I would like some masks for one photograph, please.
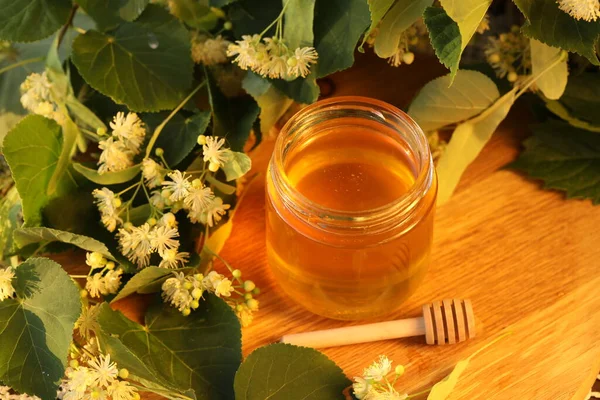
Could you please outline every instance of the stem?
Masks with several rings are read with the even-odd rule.
[[[81,279],[85,279],[89,276],[87,275],[70,275],[71,278]]]
[[[162,130],[166,125],[176,114],[193,96],[195,94],[206,84],[206,80],[199,85],[179,104],[161,124],[157,126],[147,146],[145,156],[146,158],[150,156],[152,149],[156,142]]]
[[[233,271],[233,267],[224,259],[218,254],[213,251],[208,247],[205,244],[204,248],[207,252],[222,261],[224,264],[229,270],[231,272]]]
[[[431,391],[432,388],[430,388],[425,390],[409,395],[407,398],[407,399],[416,397],[427,393]]]
[[[12,64],[0,69],[0,74],[1,74],[15,68],[28,64],[36,62],[40,62],[44,60],[44,57],[34,57],[36,58],[31,58],[20,61]]]
[[[100,141],[101,137],[94,132],[85,128],[79,127],[78,127],[81,132],[93,139],[97,141]]]
[[[260,33],[260,37],[261,37],[276,23],[282,18],[286,9],[288,5],[292,0],[288,0],[284,5],[280,13],[277,18],[273,21]]]
[[[135,183],[118,193],[115,195],[119,196],[125,193],[141,183],[138,182],[136,183]]]
[[[76,13],[79,6],[76,3],[72,8],[69,16],[66,23],[64,24],[59,33],[57,43],[57,48],[60,48],[60,46],[69,27],[72,23]]]

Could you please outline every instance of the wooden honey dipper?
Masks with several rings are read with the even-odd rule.
[[[421,317],[325,330],[286,335],[281,338],[280,342],[315,348],[321,348],[399,338],[425,335],[427,344],[436,344],[440,345],[457,343],[475,337],[475,320],[470,300],[447,299],[442,301],[437,301],[423,306],[423,316]]]

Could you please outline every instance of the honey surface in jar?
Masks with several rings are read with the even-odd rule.
[[[319,221],[327,221],[327,209],[360,221],[362,215],[371,214],[397,201],[413,187],[417,174],[414,157],[408,145],[396,137],[384,134],[364,124],[353,124],[351,118],[320,129],[300,144],[289,146],[283,166],[289,185],[325,213],[297,215],[284,206],[275,192],[272,182],[267,184],[267,247],[269,262],[277,280],[284,291],[295,300],[317,314],[339,319],[361,319],[386,314],[396,309],[414,290],[425,274],[431,245],[435,188],[425,195],[431,197],[429,206],[423,207],[414,224],[400,231],[391,229],[386,233],[375,233],[367,226],[351,229],[349,234],[332,232],[319,228]]]

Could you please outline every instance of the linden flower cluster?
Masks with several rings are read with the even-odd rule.
[[[396,366],[394,370],[394,378],[391,383],[387,377],[392,370],[392,362],[385,356],[381,355],[378,360],[372,364],[363,371],[363,377],[354,377],[353,390],[354,396],[360,400],[403,400],[408,398],[408,394],[400,394],[393,387],[397,380],[404,372],[404,367],[401,365]]]
[[[212,38],[202,35],[194,34],[192,37],[191,44],[192,58],[195,63],[210,66],[228,62],[227,53],[227,49],[232,43],[224,38],[220,35],[214,38]]]
[[[203,274],[185,275],[180,272],[174,272],[174,277],[167,279],[162,286],[162,296],[164,300],[174,306],[185,316],[189,315],[192,311],[199,307],[199,301],[205,292],[213,293],[218,297],[225,298],[227,303],[234,309],[243,327],[247,326],[252,322],[253,316],[253,312],[258,310],[259,302],[253,298],[253,294],[258,294],[259,290],[251,280],[242,281],[241,276],[241,271],[233,269],[232,274],[233,282],[225,276],[214,271],[209,272],[205,277]],[[239,294],[240,298],[232,298],[233,293]]]
[[[36,396],[30,396],[26,394],[17,394],[11,393],[12,389],[11,387],[5,386],[0,385],[0,400],[40,400],[40,398]]]
[[[261,35],[256,34],[254,35],[243,35],[241,40],[229,45],[227,51],[227,56],[235,57],[232,62],[236,63],[239,67],[245,70],[249,69],[260,75],[265,77],[292,80],[300,76],[305,78],[310,72],[310,65],[317,63],[318,55],[316,51],[313,47],[304,47],[293,49],[289,49],[284,39],[276,36],[268,38],[261,38]]]
[[[506,77],[508,81],[512,83],[517,81],[520,76],[527,75],[531,70],[531,59],[529,45],[529,39],[523,35],[519,34],[519,26],[512,26],[510,32],[501,34],[497,37],[489,37],[488,42],[484,50],[488,62],[494,69],[498,77],[502,78]]]
[[[85,287],[88,294],[92,297],[100,297],[101,295],[116,294],[121,284],[121,277],[123,273],[122,268],[116,268],[116,264],[112,261],[108,261],[101,253],[96,252],[86,253],[86,264],[91,267],[86,279],[86,283]]]
[[[558,5],[561,10],[567,13],[574,18],[578,20],[583,20],[588,22],[595,21],[600,17],[600,2],[597,0],[558,0]]]
[[[104,355],[100,354],[93,357],[83,357],[71,360],[68,367],[65,372],[65,378],[61,381],[60,389],[57,394],[57,398],[63,400],[78,400],[83,399],[106,400],[139,400],[140,396],[136,388],[128,383],[125,379],[129,376],[128,370],[124,369],[119,370],[116,364],[110,360],[110,354]]]
[[[112,132],[111,136],[105,140],[99,141],[99,147],[102,151],[98,163],[98,173],[101,174],[108,172],[113,172],[122,170],[133,166],[133,159],[135,155],[139,154],[141,146],[145,138],[146,130],[142,122],[135,113],[128,113],[126,116],[123,112],[119,112],[114,118],[110,125]],[[98,132],[101,134],[105,132]]]
[[[0,302],[9,298],[13,298],[15,294],[15,290],[12,284],[12,280],[15,276],[13,267],[9,267],[5,268],[0,268]]]
[[[61,113],[57,111],[57,104],[52,100],[51,93],[52,84],[48,79],[46,72],[41,73],[43,74],[35,73],[30,74],[20,86],[20,90],[21,94],[20,101],[23,107],[30,112],[55,120],[60,123],[64,121],[64,117]]]

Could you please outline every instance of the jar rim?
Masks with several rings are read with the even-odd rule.
[[[276,141],[271,161],[270,175],[282,199],[285,206],[296,213],[313,216],[317,215],[320,221],[315,224],[324,229],[346,230],[351,229],[378,228],[382,230],[411,219],[421,200],[427,193],[431,187],[434,180],[434,172],[433,161],[426,136],[416,122],[407,114],[396,107],[380,100],[361,96],[339,96],[316,102],[304,108],[292,116],[282,128]],[[356,211],[348,211],[335,209],[318,204],[301,193],[291,184],[284,167],[284,156],[287,138],[294,133],[294,128],[299,126],[307,118],[318,113],[330,111],[339,111],[357,108],[370,112],[376,117],[380,123],[392,122],[397,123],[412,135],[416,143],[416,149],[409,145],[413,153],[418,156],[415,165],[417,169],[415,180],[407,192],[384,205],[369,209]],[[400,128],[394,128],[395,132],[401,133]],[[383,113],[390,115],[388,119]]]

